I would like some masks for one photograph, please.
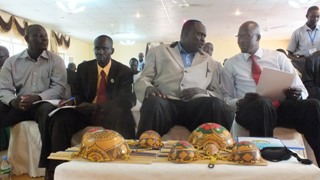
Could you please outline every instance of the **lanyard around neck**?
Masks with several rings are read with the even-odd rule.
[[[314,45],[315,37],[316,39],[317,29],[315,29],[315,32],[312,38],[310,32],[311,31],[307,31],[312,44],[313,45]],[[312,31],[311,32],[312,34]]]

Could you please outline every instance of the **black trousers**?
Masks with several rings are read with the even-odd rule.
[[[313,150],[318,164],[320,167],[320,101],[315,99],[297,100],[299,101],[286,100],[279,105],[277,111],[273,106],[271,101],[266,99],[261,98],[243,106],[239,107],[239,109],[236,113],[236,121],[245,128],[249,130],[250,136],[265,137],[273,137],[273,130],[276,126],[280,127],[295,128],[298,132],[302,133]]]
[[[57,165],[58,165],[65,161],[49,160],[47,158],[51,152],[63,151],[71,146],[71,141],[73,134],[86,127],[91,125],[104,127],[105,129],[109,129],[117,131],[120,134],[126,139],[133,139],[135,135],[135,125],[133,117],[130,109],[126,109],[119,107],[114,106],[106,109],[101,113],[96,116],[89,114],[82,113],[74,109],[64,109],[60,110],[51,117],[46,120],[48,121],[49,135],[42,142],[42,147],[39,165],[39,167],[45,167],[50,171],[54,171]],[[97,120],[94,118],[104,118],[101,120]],[[91,122],[99,122],[98,124]]]
[[[12,126],[20,122],[28,120],[34,120],[38,123],[40,128],[44,123],[45,123],[49,113],[54,109],[56,108],[56,107],[49,103],[45,102],[37,104],[28,110],[26,111],[17,110],[0,102],[0,128]]]
[[[35,120],[38,124],[39,129],[41,137],[42,143],[46,142],[47,137],[48,139],[49,130],[48,126],[49,124],[47,120],[48,119],[48,115],[51,111],[55,109],[56,107],[49,103],[45,102],[38,104],[34,106],[30,109],[26,111],[17,110],[4,104],[0,102],[0,116],[1,118],[0,123],[0,127],[3,127],[12,126],[20,122],[28,120]],[[45,148],[47,146],[41,146]]]
[[[157,132],[162,136],[168,132],[173,125],[181,125],[186,127],[190,131],[192,131],[200,125],[204,123],[211,122],[217,123],[223,126],[229,130],[230,128],[230,123],[232,120],[232,113],[226,110],[225,105],[223,101],[217,98],[213,97],[205,97],[199,98],[186,102],[179,100],[164,99],[160,97],[156,96],[152,96],[146,99],[145,99],[140,110],[140,119],[137,133],[136,138],[138,139],[142,133],[148,130],[153,130]]]

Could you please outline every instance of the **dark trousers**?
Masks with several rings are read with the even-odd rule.
[[[43,143],[42,147],[41,152],[46,151],[47,151],[46,141],[49,136],[49,127],[50,121],[48,121],[48,115],[51,111],[55,109],[56,107],[49,103],[45,102],[38,104],[34,106],[30,109],[26,111],[17,110],[4,104],[0,102],[0,116],[1,118],[0,123],[0,127],[3,127],[12,126],[20,122],[28,120],[35,120],[38,124],[39,129],[41,137],[42,145]],[[39,158],[47,158],[48,154],[46,154],[47,156],[42,156]]]
[[[153,130],[157,132],[162,136],[168,132],[173,125],[181,125],[186,127],[190,131],[192,131],[200,125],[204,123],[212,122],[217,123],[223,126],[228,129],[230,129],[230,121],[232,121],[232,113],[225,109],[225,105],[223,101],[217,98],[213,97],[207,97],[199,98],[186,102],[178,100],[164,99],[160,97],[156,96],[152,96],[146,99],[145,99],[140,110],[140,119],[137,133],[136,138],[139,138],[142,133],[148,130]]]
[[[78,111],[74,109],[64,109],[60,110],[56,113],[50,118],[48,118],[49,126],[49,135],[43,142],[41,154],[40,159],[39,167],[45,167],[50,171],[54,171],[57,165],[61,164],[64,161],[50,160],[47,159],[51,152],[63,151],[71,146],[71,141],[73,134],[86,127],[92,125],[97,126],[101,126],[107,129],[115,130],[125,138],[128,139],[133,139],[135,135],[135,125],[133,117],[131,111],[118,107],[110,107],[109,109],[105,110],[99,114],[93,116],[90,114],[85,114]],[[98,120],[97,118],[103,118]]]
[[[0,101],[0,128],[12,126],[20,122],[28,120],[35,120],[39,125],[39,129],[46,120],[48,115],[52,110],[56,108],[56,107],[51,104],[46,102],[40,103],[34,106],[28,110],[26,111],[17,110],[4,104]]]
[[[287,100],[281,103],[277,110],[273,106],[270,100],[264,99],[259,99],[240,107],[236,114],[236,121],[245,128],[249,130],[250,136],[265,137],[273,137],[273,129],[277,126],[282,127],[293,128],[304,135],[307,141],[313,150],[318,164],[320,167],[320,101],[313,99],[301,100],[297,101]]]
[[[49,132],[47,118],[48,120],[48,115],[51,111],[55,109],[56,107],[49,103],[45,102],[44,102],[34,106],[28,110],[26,111],[17,110],[2,103],[0,103],[0,116],[1,118],[0,123],[0,127],[5,127],[12,126],[20,122],[28,120],[35,120],[38,124],[42,142],[46,142],[45,141],[48,136]]]

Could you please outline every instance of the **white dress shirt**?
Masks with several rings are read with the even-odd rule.
[[[243,98],[246,93],[251,92],[256,93],[256,84],[251,74],[251,66],[252,62],[250,58],[250,54],[246,53],[239,53],[226,61],[221,75],[222,85],[224,100],[227,104],[231,106],[235,111],[237,100]],[[263,67],[266,67],[283,71],[295,74],[296,76],[293,82],[292,87],[294,87],[302,89],[302,98],[305,99],[308,95],[307,91],[289,59],[282,53],[277,51],[264,49],[259,48],[255,54],[257,58],[257,62],[263,71]]]

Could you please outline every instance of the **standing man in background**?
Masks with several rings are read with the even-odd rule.
[[[170,45],[161,44],[161,45],[153,48],[148,52],[145,69],[143,70],[134,87],[137,97],[142,103],[140,120],[136,137],[138,138],[145,130],[154,130],[162,136],[168,132],[174,125],[180,125],[185,126],[191,132],[200,125],[209,122],[215,122],[229,129],[230,127],[228,123],[231,118],[231,113],[225,110],[225,105],[223,101],[219,83],[221,66],[219,62],[213,60],[208,54],[203,52],[202,49],[205,42],[206,32],[205,26],[199,20],[189,20],[184,23],[181,33],[180,40]]]
[[[67,83],[70,87],[70,88],[71,96],[75,95],[74,94],[76,75],[76,64],[72,62],[68,64],[67,71]],[[70,96],[70,95],[68,96],[69,98]]]
[[[305,58],[311,55],[320,54],[320,28],[317,24],[319,20],[320,14],[319,7],[317,6],[311,6],[307,11],[307,12],[306,16],[307,20],[306,24],[294,31],[289,42],[287,49],[288,53],[288,57],[292,60],[295,67],[300,73],[302,73],[304,68]]]
[[[133,74],[133,80],[134,84],[135,82],[139,76],[140,75],[140,71],[138,69],[139,61],[135,58],[131,58],[129,62],[130,68],[132,70]]]
[[[140,73],[142,71],[145,65],[144,56],[144,55],[141,51],[138,56],[139,59],[138,70]]]
[[[26,27],[24,38],[28,45],[27,49],[20,53],[10,57],[6,60],[0,73],[0,127],[5,127],[12,126],[22,121],[29,120],[35,120],[38,124],[42,142],[42,151],[45,150],[47,140],[49,132],[49,123],[47,120],[48,114],[56,107],[50,103],[44,102],[33,104],[35,101],[55,99],[62,99],[65,92],[67,82],[67,78],[64,61],[58,56],[47,50],[48,46],[48,38],[46,30],[40,25],[35,24]],[[41,159],[47,159],[48,156],[41,156],[40,158],[39,167],[46,167],[41,163]],[[46,170],[46,177],[51,176]]]
[[[212,56],[214,49],[213,44],[210,42],[206,42],[208,43],[205,43],[203,47],[203,51],[210,55],[211,56]]]

